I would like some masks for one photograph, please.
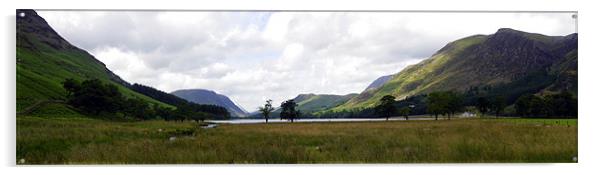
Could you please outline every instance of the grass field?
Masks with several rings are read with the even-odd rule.
[[[550,120],[544,124],[539,120],[511,119],[467,119],[431,121],[408,121],[329,123],[288,123],[268,124],[220,125],[216,128],[202,129],[196,124],[189,122],[182,123],[158,121],[130,122],[115,122],[79,117],[57,118],[46,118],[27,116],[17,116],[17,164],[173,164],[216,163],[220,164],[235,163],[418,163],[479,162],[573,162],[577,154],[577,128],[576,119],[566,120],[570,124],[564,124]]]

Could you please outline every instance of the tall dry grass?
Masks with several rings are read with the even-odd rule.
[[[493,120],[409,121],[328,123],[295,123],[224,125],[211,129],[203,129],[192,123],[181,123],[158,121],[132,122],[111,122],[88,119],[70,120],[45,119],[34,117],[18,117],[17,122],[17,160],[23,159],[25,164],[165,164],[226,163],[426,163],[469,162],[573,162],[573,157],[577,156],[577,125],[544,125],[539,123],[513,122],[506,120]],[[192,135],[181,134],[183,129],[193,131]]]

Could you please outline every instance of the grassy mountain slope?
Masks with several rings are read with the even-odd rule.
[[[377,89],[381,87],[393,77],[395,76],[393,75],[385,75],[387,76],[382,76],[373,81],[364,91],[368,91],[373,89]]]
[[[320,94],[300,94],[293,99],[298,105],[296,109],[300,111],[305,114],[312,114],[314,115],[321,111],[328,110],[343,104],[359,94],[351,93],[353,94],[342,95]],[[270,112],[270,117],[274,118],[279,117],[281,110],[279,107],[281,105],[278,103],[273,103],[275,109],[271,114]],[[252,118],[263,118],[262,114],[257,111],[248,114]]]
[[[16,55],[17,63],[16,67],[17,101],[17,112],[41,100],[56,99],[63,99],[65,95],[61,82],[68,78],[73,78],[81,81],[85,79],[96,78],[109,83],[115,84],[124,95],[130,98],[134,97],[165,106],[170,106],[143,95],[135,92],[127,88],[129,84],[113,73],[101,62],[87,52],[72,45],[55,32],[42,17],[38,16],[36,12],[32,10],[17,10],[17,40]]]
[[[391,94],[399,99],[412,95],[435,91],[452,90],[462,91],[473,86],[479,86],[490,85],[494,86],[516,82],[543,72],[545,77],[536,79],[541,81],[538,85],[528,86],[538,91],[567,89],[576,94],[577,70],[577,35],[559,36],[547,36],[504,28],[491,35],[476,35],[457,40],[448,44],[429,58],[415,65],[410,66],[398,73],[380,88],[368,90],[353,98],[346,103],[331,110],[337,111],[374,106],[382,96]],[[553,81],[542,81],[548,79],[549,78]],[[520,83],[513,87],[520,87]]]
[[[299,110],[305,113],[312,113],[332,108],[342,104],[346,102],[350,99],[356,96],[358,94],[339,95],[317,94],[319,95],[313,94],[301,94],[295,98],[294,97],[294,101],[297,102]]]

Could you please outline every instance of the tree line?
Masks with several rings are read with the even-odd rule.
[[[499,92],[498,88],[489,86],[472,87],[463,92],[451,91],[439,91],[411,96],[406,97],[398,100],[392,95],[386,95],[381,98],[376,106],[338,111],[325,111],[314,114],[303,114],[304,117],[313,118],[385,118],[387,119],[392,116],[402,116],[408,119],[408,115],[433,115],[437,121],[440,116],[445,116],[449,119],[456,114],[466,112],[470,114],[490,115],[498,117],[501,116],[512,116],[538,118],[572,118],[577,117],[577,100],[576,96],[567,91],[563,91],[554,93],[546,93],[546,95],[527,93],[517,96],[506,96],[491,92]]]
[[[545,118],[560,117],[564,118],[577,117],[577,98],[567,91],[562,91],[558,93],[549,93],[544,95],[528,94],[524,94],[509,105],[506,98],[500,95],[485,97],[487,96],[481,96],[472,101],[467,101],[469,95],[452,91],[438,91],[427,94],[423,101],[414,101],[417,103],[405,103],[406,105],[400,108],[394,104],[409,100],[407,98],[399,102],[395,101],[393,96],[387,95],[382,97],[379,104],[375,108],[375,113],[382,117],[389,117],[394,115],[406,117],[411,112],[409,107],[413,107],[420,103],[424,103],[426,107],[424,114],[434,115],[436,120],[441,116],[445,116],[449,119],[457,113],[464,112],[476,113],[494,115],[497,117],[502,116],[515,116],[539,118]]]
[[[517,115],[528,117],[544,117],[548,116],[575,117],[577,116],[577,100],[569,93],[565,91],[558,94],[549,94],[542,97],[530,94],[524,95],[519,97],[515,105],[515,110]]]
[[[177,108],[164,107],[156,103],[152,103],[139,98],[127,98],[119,91],[118,87],[110,83],[104,83],[98,79],[90,79],[80,82],[74,79],[70,78],[61,83],[66,91],[66,98],[68,104],[78,109],[80,112],[92,115],[98,115],[109,114],[109,116],[121,116],[125,118],[131,118],[139,120],[160,119],[171,121],[180,121],[189,120],[202,121],[206,119],[226,119],[230,118],[230,114],[225,108],[215,105],[202,105],[180,100],[173,100],[171,104]],[[158,94],[164,97],[172,98],[164,94],[158,93],[156,89],[139,85],[137,87],[143,91]]]
[[[145,95],[162,102],[172,105],[177,106],[181,104],[185,104],[190,103],[190,102],[184,99],[178,97],[172,94],[167,93],[156,89],[152,87],[143,85],[142,84],[134,83],[133,85],[129,86],[129,89]]]

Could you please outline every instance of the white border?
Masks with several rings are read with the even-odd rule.
[[[3,57],[0,70],[2,74],[2,84],[0,94],[3,100],[0,105],[2,113],[2,137],[0,166],[2,174],[116,174],[222,174],[242,173],[247,174],[280,174],[285,173],[290,175],[303,174],[434,174],[486,174],[490,175],[503,174],[593,174],[600,172],[600,137],[596,134],[601,133],[600,126],[602,116],[595,112],[599,104],[601,86],[600,85],[601,65],[600,46],[602,30],[600,26],[601,6],[594,3],[596,1],[582,2],[551,0],[537,0],[533,1],[515,0],[481,1],[477,0],[443,0],[439,1],[427,0],[403,1],[370,0],[361,2],[353,0],[336,0],[332,1],[318,0],[225,0],[212,2],[195,0],[148,1],[100,0],[92,1],[70,0],[20,0],[22,1],[2,2],[2,43],[1,52]],[[579,11],[579,116],[579,163],[575,164],[433,164],[351,165],[237,165],[233,166],[217,165],[134,166],[25,166],[15,167],[15,58],[15,10],[20,8],[43,9],[185,9],[226,10],[231,9],[242,10],[246,9],[253,10],[477,10],[514,11]]]

